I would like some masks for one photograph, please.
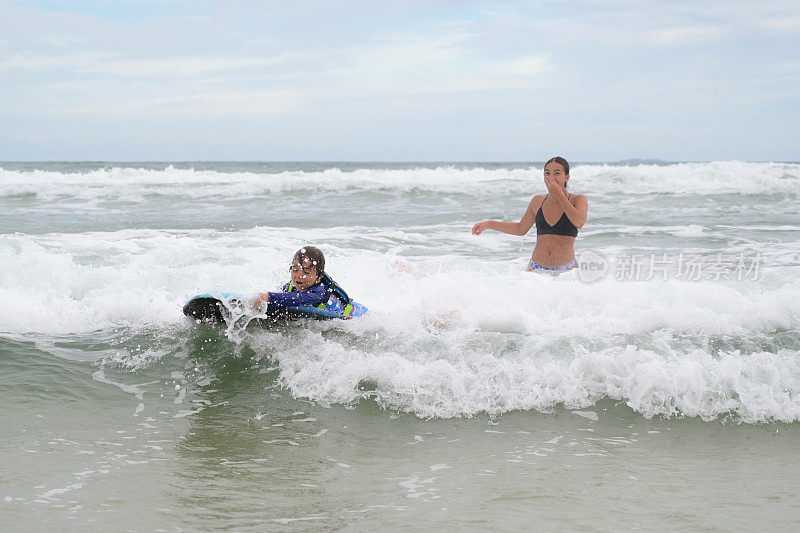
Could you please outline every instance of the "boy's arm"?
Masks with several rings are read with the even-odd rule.
[[[302,292],[271,292],[258,294],[254,300],[253,305],[258,308],[266,304],[272,307],[311,306],[315,306],[324,301],[327,294],[327,288],[321,283],[319,283]]]

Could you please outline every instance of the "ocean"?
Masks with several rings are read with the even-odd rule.
[[[483,219],[519,220],[533,194],[544,194],[540,163],[0,163],[0,428],[0,530],[151,531],[463,530],[467,531],[798,530],[800,522],[800,163],[718,162],[573,163],[569,190],[587,196],[590,214],[574,246],[581,268],[558,276],[525,272],[536,236],[514,237],[490,231],[474,237],[470,227]],[[363,318],[257,326],[196,324],[180,313],[187,298],[206,291],[272,291],[288,280],[292,254],[306,244],[325,251],[327,272],[371,312]]]

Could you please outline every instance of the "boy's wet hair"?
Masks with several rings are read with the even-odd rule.
[[[305,246],[299,250],[294,254],[293,261],[298,263],[304,268],[308,263],[316,267],[319,278],[325,274],[324,267],[325,269],[325,259],[322,251],[315,247],[311,246]]]

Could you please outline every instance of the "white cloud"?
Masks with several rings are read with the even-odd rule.
[[[116,59],[96,62],[81,69],[82,72],[108,74],[126,77],[165,76],[166,75],[192,76],[206,73],[277,65],[285,61],[285,57],[262,58],[254,57],[184,57],[182,58],[166,58],[131,60],[122,60]]]
[[[47,44],[55,46],[59,48],[66,48],[77,44],[81,44],[85,42],[85,40],[81,38],[70,35],[49,35],[42,40]]]
[[[150,115],[163,116],[242,116],[246,117],[295,113],[302,109],[302,99],[293,91],[235,91],[223,92],[215,92],[193,93],[163,97],[123,97],[100,100],[88,104],[73,106],[63,110],[66,114],[87,115],[101,115],[119,117],[133,117]]]
[[[536,84],[543,74],[553,70],[549,52],[530,54],[513,59],[499,59],[488,57],[484,51],[473,42],[474,36],[465,25],[453,24],[442,27],[452,30],[432,37],[416,35],[395,35],[379,43],[371,43],[332,52],[332,62],[343,66],[318,73],[320,78],[326,80],[326,90],[336,86],[340,92],[362,97],[417,95],[430,93],[483,91],[488,90],[530,87]]]
[[[0,69],[19,69],[31,71],[43,71],[59,69],[79,69],[103,60],[109,56],[93,53],[74,53],[55,56],[51,55],[38,55],[16,54],[5,60],[0,63]]]
[[[278,65],[286,61],[285,56],[267,58],[251,57],[191,57],[136,59],[126,59],[93,53],[81,53],[56,56],[33,56],[18,54],[0,63],[0,69],[8,69],[15,68],[36,71],[59,69],[71,69],[80,73],[99,74],[106,74],[123,77],[172,76],[194,76],[207,73]]]
[[[651,30],[648,33],[649,40],[654,43],[665,45],[691,45],[700,43],[704,43],[716,40],[723,36],[726,32],[721,27],[715,26],[683,26]]]
[[[498,74],[506,73],[513,76],[538,76],[554,69],[551,62],[549,52],[544,54],[531,56],[515,60],[498,63],[495,70]]]
[[[800,32],[800,17],[795,16],[791,17],[775,17],[764,19],[762,22],[763,26],[775,30],[789,33]]]

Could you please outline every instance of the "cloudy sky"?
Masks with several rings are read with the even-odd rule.
[[[121,0],[0,0],[0,160],[130,160],[540,161],[557,152],[577,161],[614,161],[633,158],[676,160],[800,160],[800,3],[796,0],[663,1],[581,0],[471,2],[466,0],[340,1],[287,1]]]

